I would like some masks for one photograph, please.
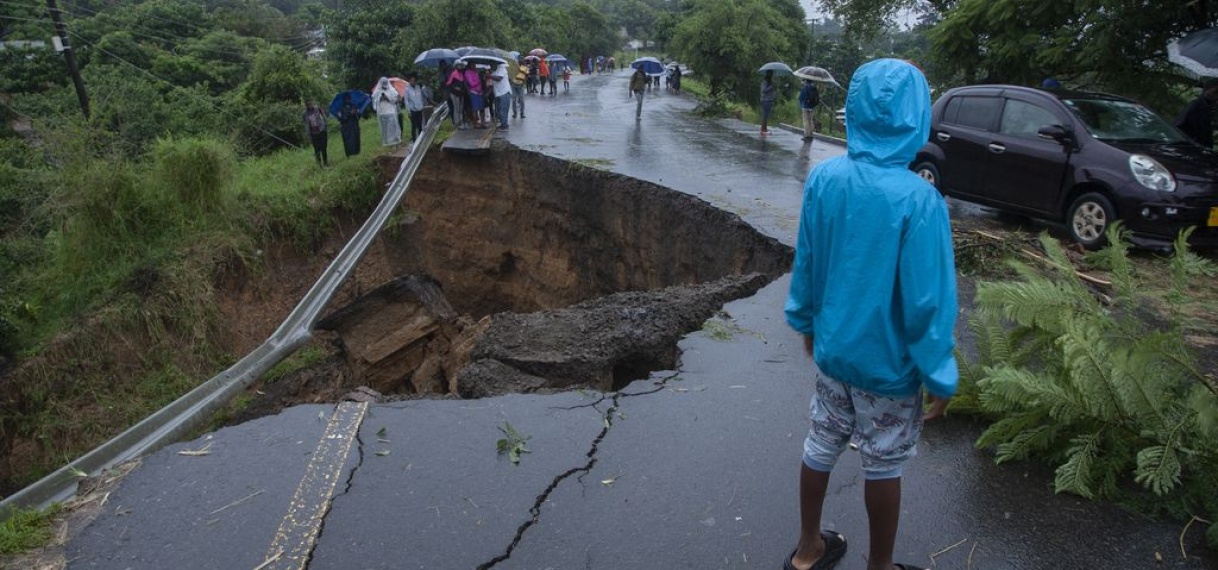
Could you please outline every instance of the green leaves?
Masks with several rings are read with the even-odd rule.
[[[527,448],[526,443],[531,437],[522,436],[510,423],[505,422],[499,429],[505,437],[498,440],[496,444],[498,454],[501,456],[506,454],[510,462],[514,464],[519,464],[521,455],[525,453],[529,453],[532,451]]]
[[[1218,478],[1218,391],[1201,371],[1178,322],[1163,328],[1145,314],[1152,301],[1137,294],[1143,278],[1129,258],[1118,228],[1108,234],[1115,246],[1087,259],[1103,263],[1110,273],[1113,297],[1106,304],[1081,281],[1064,249],[1054,240],[1042,236],[1044,267],[1018,266],[1019,281],[979,284],[972,327],[977,334],[979,361],[962,363],[962,382],[975,382],[977,409],[997,419],[976,442],[979,447],[995,447],[997,462],[1036,458],[1056,465],[1055,490],[1094,499],[1116,495],[1122,479],[1131,479],[1158,497],[1174,496],[1187,510],[1206,503]],[[1165,312],[1190,302],[1182,265],[1193,262],[1184,248],[1171,260],[1176,294],[1152,302]]]

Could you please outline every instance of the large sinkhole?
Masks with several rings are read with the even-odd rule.
[[[329,335],[335,358],[311,377],[295,381],[314,386],[292,390],[312,395],[297,401],[318,401],[320,391],[337,396],[363,385],[384,396],[451,395],[474,398],[513,392],[542,392],[581,388],[610,391],[657,371],[677,368],[679,338],[697,329],[732,299],[749,296],[790,267],[792,249],[754,230],[737,216],[680,191],[498,143],[489,155],[470,157],[432,151],[417,173],[396,221],[383,234],[381,248],[395,278],[328,314],[318,324],[319,335]],[[396,163],[384,165],[386,172],[396,171]]]

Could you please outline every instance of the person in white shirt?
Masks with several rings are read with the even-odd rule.
[[[506,63],[500,63],[490,76],[493,85],[496,102],[495,108],[499,121],[498,129],[505,130],[509,128],[507,120],[508,116],[508,112],[511,106],[512,93],[509,76],[508,67]]]
[[[372,99],[378,118],[383,146],[393,146],[401,143],[401,129],[398,124],[398,119],[400,96],[397,90],[386,77],[381,77],[372,94]]]
[[[410,139],[413,143],[422,131],[424,121],[423,114],[427,99],[423,87],[419,84],[417,72],[411,72],[406,77],[407,85],[405,97],[405,103],[409,115],[411,126],[411,131]]]

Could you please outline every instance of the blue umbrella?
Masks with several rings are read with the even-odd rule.
[[[632,68],[640,69],[645,73],[649,75],[664,75],[664,66],[659,60],[654,57],[647,56],[636,59],[630,64]]]
[[[444,48],[431,48],[419,54],[414,61],[414,65],[420,65],[430,67],[438,67],[441,62],[445,62],[451,65],[460,55],[455,50]]]
[[[344,95],[350,94],[353,103],[358,107],[361,114],[366,110],[371,100],[368,94],[357,90],[346,90],[337,94],[331,102],[328,107],[330,114],[337,118],[343,103]]]
[[[552,69],[561,69],[572,66],[571,62],[564,56],[557,54],[550,54],[545,59]]]
[[[455,49],[459,56],[463,56],[467,54],[471,51],[479,48],[475,46],[464,46],[456,48]]]
[[[546,55],[545,60],[549,63],[562,62],[566,62],[568,61],[566,57],[562,55],[556,54],[551,54],[547,56]]]

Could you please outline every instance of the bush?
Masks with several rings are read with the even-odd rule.
[[[1096,295],[1078,277],[1059,243],[1045,235],[1040,239],[1051,268],[1043,272],[1015,263],[1021,281],[978,284],[975,321],[981,359],[962,363],[962,395],[996,420],[982,435],[976,445],[996,448],[998,462],[1031,458],[1048,462],[1056,467],[1055,489],[1090,498],[1119,498],[1183,518],[1204,513],[1213,521],[1218,514],[1218,498],[1212,492],[1218,485],[1218,386],[1202,373],[1178,319],[1148,318],[1145,308],[1154,304],[1136,294],[1137,273],[1128,259],[1119,226],[1108,233],[1111,246],[1104,256],[1111,268],[1114,290],[1110,303]],[[1173,291],[1164,297],[1171,313],[1188,301],[1188,267],[1199,262],[1187,252],[1186,234],[1179,238],[1170,267]],[[1207,534],[1210,545],[1218,549],[1218,527],[1212,526]]]

